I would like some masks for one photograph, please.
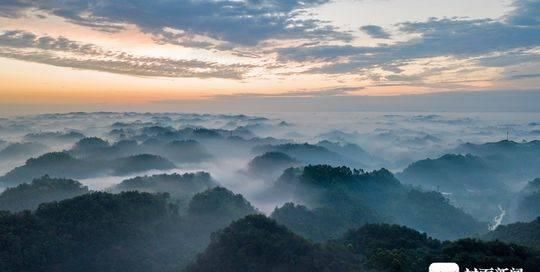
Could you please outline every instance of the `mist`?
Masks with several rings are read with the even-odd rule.
[[[156,259],[165,263],[181,260],[179,268],[186,267],[210,242],[210,234],[249,214],[263,214],[310,241],[321,242],[340,238],[350,230],[374,223],[388,223],[404,225],[441,240],[454,240],[469,237],[482,237],[509,223],[533,221],[537,208],[522,208],[536,198],[537,187],[533,181],[540,173],[537,169],[539,145],[540,115],[535,113],[433,113],[399,112],[269,113],[258,115],[114,112],[76,113],[31,115],[0,119],[0,186],[4,191],[0,196],[0,208],[16,212],[26,209],[38,212],[50,203],[60,206],[71,201],[106,201],[131,201],[138,198],[157,197],[151,203],[163,201],[174,206],[171,217],[156,219],[164,224],[163,236],[157,240],[172,251]],[[136,247],[142,242],[128,239],[127,244]],[[515,163],[519,158],[528,160],[530,164]],[[130,195],[135,192],[151,195]]]

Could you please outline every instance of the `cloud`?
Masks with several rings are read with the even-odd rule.
[[[515,1],[513,5],[515,7],[514,11],[508,17],[508,22],[515,25],[524,26],[540,26],[540,1],[536,0],[521,0],[519,1]]]
[[[271,39],[306,38],[352,40],[352,35],[339,31],[334,27],[322,21],[313,19],[299,19],[298,16],[307,8],[326,3],[330,0],[247,0],[243,1],[233,0],[165,0],[161,1],[149,0],[141,0],[137,1],[125,0],[42,0],[31,2],[34,8],[65,18],[71,22],[108,31],[113,31],[119,28],[119,24],[134,24],[145,32],[156,34],[162,33],[164,28],[168,28],[180,30],[193,34],[207,36],[213,39],[249,46],[256,45],[261,41]],[[28,9],[28,5],[23,5],[20,9]]]
[[[311,46],[307,47],[303,46],[297,47],[290,47],[277,49],[278,57],[280,61],[300,61],[298,62],[316,60],[331,60],[340,57],[369,54],[379,52],[383,50],[382,48],[372,47],[360,47],[349,45],[323,45],[321,46]]]
[[[138,76],[167,77],[186,77],[240,79],[251,66],[240,64],[233,65],[226,65],[213,62],[208,62],[196,60],[185,60],[166,58],[137,56],[123,52],[105,50],[93,44],[75,42],[63,37],[37,36],[32,33],[21,31],[7,31],[0,34],[0,57],[9,58],[32,62],[47,64],[55,66],[99,71]]]
[[[180,108],[186,111],[224,112],[237,112],[240,108],[244,112],[355,112],[464,112],[539,112],[538,102],[540,98],[540,91],[495,90],[487,91],[456,91],[440,93],[409,95],[385,96],[357,96],[303,97],[279,97],[273,96],[269,97],[251,96],[220,96],[213,99],[195,100],[162,100],[154,102],[155,106],[162,111],[168,109],[172,110]]]
[[[360,28],[360,30],[369,35],[370,37],[378,39],[390,39],[391,35],[385,31],[382,27],[375,25],[365,25]]]
[[[21,15],[21,11],[22,11],[30,7],[31,7],[31,3],[27,1],[17,0],[4,0],[0,1],[0,17],[17,17]]]
[[[527,50],[514,50],[492,55],[478,58],[475,60],[483,66],[490,67],[503,67],[521,64],[540,62],[540,54],[533,51]]]
[[[434,56],[448,55],[461,56],[472,56],[500,51],[512,50],[518,48],[526,48],[540,45],[540,28],[537,26],[524,27],[490,19],[476,20],[442,19],[432,19],[425,22],[410,22],[401,24],[400,30],[409,34],[420,34],[422,38],[416,42],[407,43],[398,45],[399,52],[413,57]]]
[[[515,3],[516,8],[505,20],[446,18],[440,19],[434,18],[421,22],[406,22],[396,25],[402,34],[417,37],[407,41],[370,47],[345,45],[322,45],[282,48],[278,50],[278,60],[303,61],[320,60],[328,63],[309,69],[306,73],[332,74],[357,73],[362,70],[378,67],[388,71],[400,73],[400,65],[416,60],[439,57],[451,57],[457,59],[477,59],[478,64],[495,65],[510,65],[517,64],[525,59],[538,59],[539,53],[531,50],[540,46],[540,28],[538,6],[538,1],[521,0]],[[382,28],[375,26],[363,26],[364,31],[377,34]],[[488,56],[497,52],[497,57]]]
[[[283,68],[293,62],[310,62],[302,73],[360,75],[364,78],[371,76],[374,82],[374,73],[379,73],[380,82],[421,82],[437,73],[455,69],[449,64],[441,63],[441,70],[415,74],[403,73],[408,65],[419,61],[443,57],[447,60],[461,61],[471,69],[481,67],[508,69],[524,63],[540,63],[540,0],[516,0],[513,4],[514,10],[499,19],[434,18],[423,21],[403,22],[394,26],[392,37],[383,27],[375,25],[364,25],[359,29],[373,38],[387,40],[376,46],[364,46],[357,44],[352,32],[345,32],[327,22],[316,19],[308,13],[310,9],[330,2],[331,0],[139,0],[6,0],[0,2],[0,16],[16,17],[24,15],[26,11],[37,10],[44,14],[55,14],[73,23],[108,32],[122,31],[128,24],[136,25],[144,32],[152,35],[156,42],[210,50],[224,50],[233,55],[261,59],[265,69],[271,73],[275,67]],[[20,37],[10,40],[3,34],[3,56],[63,66],[137,75],[242,78],[249,70],[249,65],[226,65],[204,61],[147,58],[111,52],[95,46],[71,41],[66,38],[34,37],[19,33]],[[391,39],[398,36],[411,38],[405,41]],[[29,50],[38,50],[35,57],[31,58]],[[72,54],[65,57],[62,52]]]
[[[536,78],[540,78],[540,73],[534,73],[530,74],[521,74],[509,76],[509,79],[514,79],[512,80],[521,79]]]
[[[242,93],[231,95],[218,95],[213,97],[217,98],[238,97],[258,97],[262,98],[267,97],[269,98],[274,97],[322,97],[341,96],[346,95],[352,92],[358,91],[363,89],[363,87],[335,87],[331,88],[327,88],[319,90],[306,90],[286,92],[276,93]]]
[[[297,54],[290,54],[293,50],[282,50],[282,52],[289,52],[289,55],[281,53],[280,58],[287,58],[293,60],[301,60],[316,58],[327,60],[331,57],[335,58],[346,56],[351,56],[348,60],[341,62],[336,62],[311,69],[308,73],[325,73],[329,74],[348,73],[353,73],[361,69],[386,66],[390,64],[405,63],[416,59],[431,58],[442,56],[450,56],[458,59],[477,58],[496,52],[501,52],[503,56],[509,51],[532,48],[540,46],[540,28],[525,28],[509,26],[498,22],[487,21],[483,22],[473,21],[456,21],[444,19],[425,23],[407,24],[406,29],[412,33],[414,29],[422,34],[422,38],[389,46],[385,45],[371,49],[354,47],[343,50],[333,50],[333,55],[329,55],[319,48],[298,48]],[[520,59],[512,58],[511,52],[504,61],[508,64],[518,64]],[[529,52],[525,58],[537,58],[538,53]],[[480,65],[486,60],[479,60]],[[350,53],[355,51],[359,54]]]
[[[107,52],[92,44],[86,44],[73,41],[63,37],[56,38],[48,36],[36,36],[34,33],[16,30],[10,30],[8,31],[0,32],[0,46],[4,47],[17,48],[21,49],[26,48],[30,48],[54,51],[67,52],[91,55],[105,55]]]

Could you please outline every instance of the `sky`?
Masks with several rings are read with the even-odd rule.
[[[523,91],[537,92],[540,81],[540,0],[208,0],[1,0],[0,8],[0,114],[26,112],[105,109],[143,109],[158,110],[166,106],[171,110],[213,109],[240,110],[248,102],[251,109],[270,101],[286,101],[293,104],[300,99],[311,99],[321,105],[329,101],[359,101],[360,97],[408,96],[485,91],[482,97],[500,99],[500,91],[522,95]],[[225,107],[233,99],[235,107]],[[374,99],[364,98],[364,105]]]

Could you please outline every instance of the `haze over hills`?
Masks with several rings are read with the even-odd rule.
[[[109,189],[111,192],[134,191],[146,192],[153,193],[169,193],[172,198],[182,199],[190,197],[194,194],[217,186],[217,183],[212,178],[209,173],[203,172],[195,172],[197,173],[173,174],[164,174],[148,176],[139,176],[129,179],[127,179]]]
[[[535,219],[537,216],[537,212],[540,207],[540,179],[536,179],[531,181],[514,197],[511,208],[511,219],[515,221],[529,221]]]
[[[127,269],[137,271],[233,271],[249,266],[248,271],[294,270],[299,271],[415,271],[436,260],[453,260],[467,264],[519,265],[529,268],[538,264],[540,256],[534,241],[536,221],[540,211],[535,203],[538,194],[536,141],[490,141],[505,124],[453,115],[390,114],[335,119],[328,123],[293,116],[291,121],[275,117],[212,114],[79,112],[75,113],[31,116],[0,120],[0,125],[17,127],[4,146],[15,146],[13,155],[23,158],[13,164],[2,164],[0,209],[0,226],[7,234],[0,237],[5,246],[0,252],[0,271],[72,271],[80,266],[89,271],[115,271]],[[529,137],[537,125],[526,117],[521,124],[513,127],[517,134]],[[45,119],[55,130],[39,128]],[[46,150],[36,153],[32,146],[45,146]],[[491,127],[491,134],[479,133],[487,128]],[[469,131],[465,139],[461,131]]]
[[[299,161],[290,156],[286,154],[281,152],[267,152],[259,156],[254,157],[249,163],[247,169],[248,174],[255,176],[271,176],[268,178],[276,178],[286,169],[301,164]]]
[[[447,154],[436,159],[427,159],[414,162],[398,174],[398,178],[406,183],[421,186],[428,189],[444,192],[455,204],[476,216],[485,220],[513,208],[517,200],[518,192],[523,188],[523,194],[533,194],[536,190],[529,186],[523,187],[526,182],[539,176],[540,173],[537,166],[540,162],[539,156],[540,146],[538,141],[525,141],[520,143],[512,141],[503,140],[498,142],[479,144],[466,143],[460,145],[452,151],[461,154]],[[514,213],[505,219],[510,220],[520,212],[527,210],[525,206],[516,211],[507,211]],[[532,220],[535,215],[534,211],[527,219]],[[528,199],[535,198],[529,196]]]
[[[155,155],[143,154],[109,160],[87,160],[75,158],[65,152],[51,152],[38,157],[28,159],[24,165],[13,169],[0,178],[0,182],[9,185],[18,184],[31,181],[32,179],[40,177],[44,175],[50,175],[54,177],[60,177],[73,178],[77,179],[110,175],[119,176],[135,173],[143,172],[154,169],[159,170],[164,170],[176,168],[174,164],[166,159]]]
[[[295,220],[288,225],[284,220],[283,224],[295,230],[295,226],[300,227],[298,231],[306,233],[315,233],[310,228],[324,228],[318,231],[324,240],[335,238],[354,226],[358,227],[367,222],[391,222],[409,226],[426,232],[443,239],[454,239],[472,235],[482,231],[484,225],[471,216],[454,207],[439,193],[421,190],[404,186],[386,169],[370,172],[365,172],[345,167],[339,167],[335,168],[327,165],[310,166],[299,169],[288,169],[275,185],[279,194],[291,193],[291,198],[301,203],[305,203],[311,207],[318,207],[311,214],[307,213],[300,208],[290,208],[275,211],[277,221],[281,218]],[[329,229],[323,229],[329,227],[327,222],[333,222]],[[315,224],[320,221],[321,225]]]

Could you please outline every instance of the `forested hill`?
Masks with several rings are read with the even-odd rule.
[[[307,235],[310,239],[319,240],[334,239],[348,229],[358,227],[366,223],[373,223],[386,222],[400,224],[424,231],[435,237],[442,239],[458,239],[487,231],[487,224],[479,222],[461,210],[451,205],[445,197],[437,192],[421,190],[403,185],[392,173],[385,169],[370,172],[342,167],[334,167],[327,165],[311,165],[303,168],[293,168],[286,170],[276,183],[275,189],[279,194],[287,195],[301,203],[305,203],[314,209],[308,209],[296,206],[286,205],[275,210],[272,216],[281,223],[300,233]]]
[[[524,247],[496,242],[483,242],[479,240],[467,239],[450,242],[441,242],[409,228],[395,225],[368,225],[349,232],[341,238],[321,244],[315,244],[295,235],[274,221],[261,215],[247,217],[235,222],[213,236],[212,241],[208,247],[187,270],[188,272],[241,271],[253,272],[258,271],[394,271],[426,271],[432,262],[457,262],[462,267],[519,267],[532,272],[540,265],[540,259],[537,252]]]

